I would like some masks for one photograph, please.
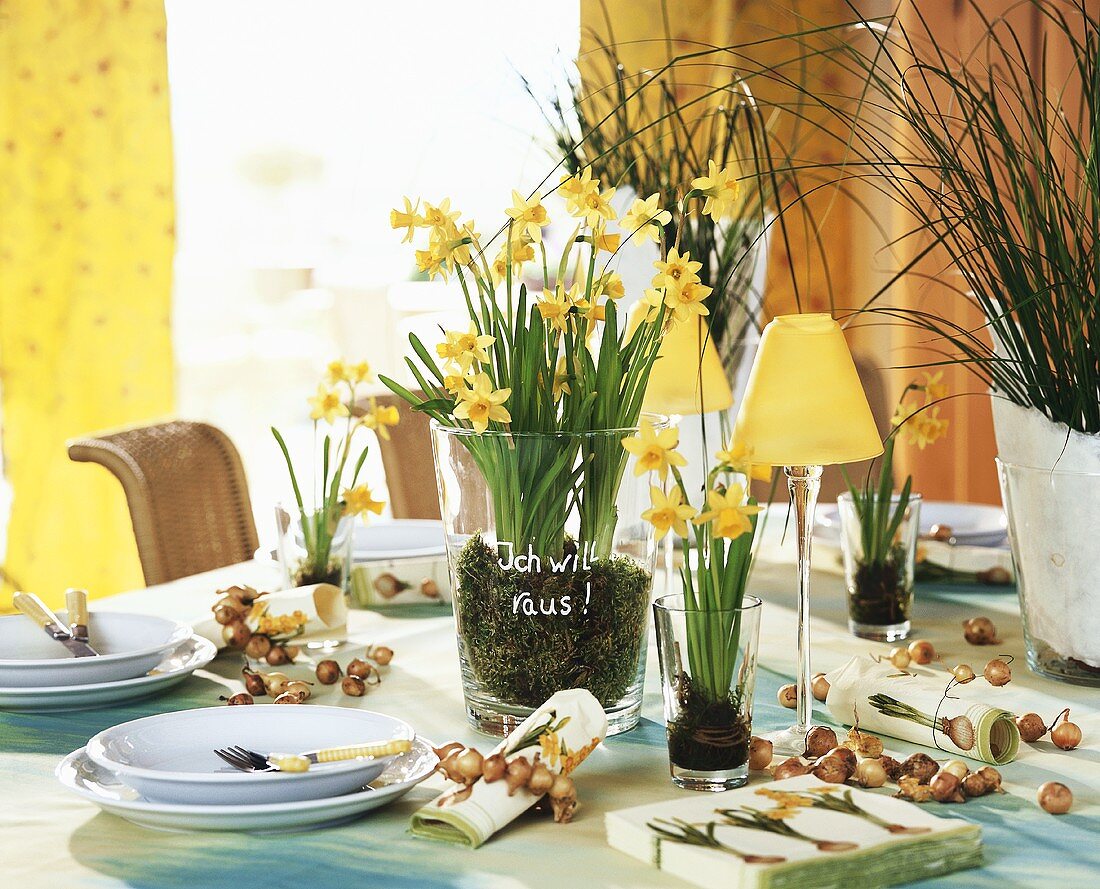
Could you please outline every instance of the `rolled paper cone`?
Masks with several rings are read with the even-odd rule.
[[[986,683],[948,686],[952,676],[947,673],[931,676],[905,674],[888,663],[877,663],[869,658],[857,657],[825,676],[830,685],[826,705],[833,718],[843,724],[852,725],[857,718],[861,730],[897,738],[938,750],[998,765],[1011,762],[1018,753],[1020,738],[1014,715],[1009,711],[982,703],[980,699],[989,696],[990,688]]]
[[[267,603],[267,614],[274,616],[292,613],[297,610],[306,614],[308,619],[302,635],[295,637],[294,642],[308,641],[310,636],[345,627],[347,620],[347,604],[342,589],[327,582],[294,588],[266,595],[258,601]],[[215,620],[209,610],[201,619],[192,622],[195,632],[214,643],[219,649],[225,647],[221,626]]]
[[[570,689],[555,693],[490,753],[503,753],[508,761],[523,755],[532,763],[537,752],[541,761],[551,772],[566,774],[571,773],[606,736],[607,717],[596,698],[587,689]],[[480,778],[469,789],[450,781],[446,791],[438,798],[413,814],[410,825],[411,832],[415,835],[476,848],[532,806],[541,796],[519,787],[510,797],[505,779],[487,783]]]

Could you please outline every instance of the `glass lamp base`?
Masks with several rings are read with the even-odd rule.
[[[743,786],[748,782],[748,771],[747,764],[734,769],[709,771],[683,768],[674,763],[670,763],[672,782],[678,787],[689,790],[700,791],[719,792]]]
[[[777,756],[801,756],[806,750],[806,733],[813,728],[812,724],[807,726],[806,732],[801,731],[797,725],[785,729],[763,734],[763,738],[771,742],[773,746],[773,753]]]
[[[898,623],[881,625],[877,624],[867,624],[858,622],[849,618],[848,625],[850,633],[860,638],[883,642],[891,642],[903,640],[908,637],[911,629],[911,622],[907,620]]]

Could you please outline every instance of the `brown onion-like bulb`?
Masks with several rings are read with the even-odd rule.
[[[826,755],[829,756],[835,756],[839,758],[844,762],[850,773],[854,772],[858,764],[858,759],[854,752],[847,747],[839,746],[831,749]]]
[[[787,684],[780,688],[777,695],[779,704],[786,708],[793,709],[797,707],[797,687],[793,684]]]
[[[505,779],[508,789],[508,795],[512,796],[519,789],[526,786],[532,771],[531,763],[524,756],[518,756],[509,761],[505,773]]]
[[[902,773],[902,763],[890,756],[884,754],[878,759],[883,766],[889,780],[897,782]]]
[[[269,665],[274,666],[278,666],[285,665],[291,662],[291,658],[285,648],[280,645],[273,645],[267,653],[264,658]]]
[[[471,783],[482,775],[483,758],[480,752],[475,748],[470,747],[454,755],[454,769],[464,783]]]
[[[239,611],[231,605],[227,604],[218,604],[213,610],[215,620],[218,624],[223,626],[232,624],[240,619]]]
[[[750,739],[748,761],[748,768],[752,771],[763,771],[770,765],[773,758],[773,743],[769,740],[755,736]]]
[[[1045,735],[1047,731],[1047,726],[1041,717],[1035,713],[1028,713],[1017,717],[1016,722],[1022,740],[1029,743],[1037,741]]]
[[[991,659],[984,668],[983,674],[987,681],[992,685],[996,687],[1000,687],[1008,684],[1011,680],[1011,670],[1008,664],[1004,661],[1000,659]]]
[[[242,621],[238,619],[222,627],[222,637],[228,647],[233,648],[242,648],[246,646],[252,635],[251,629]]]
[[[341,687],[344,694],[355,697],[361,697],[366,694],[366,685],[363,680],[358,677],[349,675],[344,677],[341,684]]]
[[[802,776],[808,774],[810,769],[802,760],[797,757],[790,757],[777,765],[774,770],[773,774],[774,780],[783,780],[787,778]]]
[[[346,668],[347,675],[362,679],[366,679],[370,672],[376,668],[362,659],[356,658],[349,662]]]
[[[985,766],[977,770],[977,774],[981,775],[988,785],[991,791],[1001,792],[1002,777],[999,771],[990,766]]]
[[[979,771],[966,776],[962,781],[962,787],[964,794],[968,797],[979,797],[990,793],[993,789],[986,777]]]
[[[245,646],[245,654],[254,660],[259,660],[264,658],[268,653],[272,646],[271,640],[267,635],[261,634],[253,634]]]
[[[1051,729],[1051,739],[1054,744],[1061,749],[1066,750],[1074,749],[1081,743],[1082,737],[1081,729],[1076,724],[1069,721],[1069,711],[1067,708],[1062,714],[1063,721]]]
[[[830,683],[823,673],[817,673],[812,680],[812,692],[814,699],[822,703],[826,701],[830,687]]]
[[[254,696],[263,696],[269,693],[263,675],[257,672],[251,671],[246,667],[243,672],[245,689],[250,694]]]
[[[972,668],[966,664],[961,664],[953,668],[952,673],[955,679],[958,684],[965,684],[973,681],[976,677]]]
[[[484,759],[482,766],[482,772],[483,780],[487,783],[492,783],[499,780],[504,777],[508,763],[502,753],[494,753]]]
[[[554,782],[554,774],[546,766],[543,762],[536,760],[532,767],[526,786],[533,794],[540,796],[548,792]]]
[[[813,769],[812,773],[815,778],[827,783],[843,784],[851,777],[852,771],[844,760],[837,756],[827,755],[818,760]]]
[[[984,616],[969,619],[963,622],[964,637],[967,642],[974,645],[988,645],[996,642],[996,628],[990,619]]]
[[[892,665],[900,670],[904,670],[909,666],[912,659],[908,650],[904,647],[899,646],[892,649],[888,655],[888,659]]]
[[[273,702],[275,704],[298,704],[302,703],[302,699],[297,693],[289,692],[284,692],[276,697]]]
[[[325,685],[330,685],[334,684],[341,678],[342,672],[337,660],[327,659],[319,662],[316,666],[315,671],[318,681]]]
[[[387,646],[371,644],[367,647],[365,653],[365,657],[372,660],[380,666],[386,666],[391,662],[394,655],[393,650]]]
[[[907,650],[913,662],[919,665],[928,665],[935,657],[935,649],[931,642],[927,640],[916,640],[910,643]]]
[[[306,701],[312,694],[310,683],[300,680],[291,680],[286,687],[286,693],[292,693],[298,695],[301,701]]]
[[[927,784],[939,770],[939,765],[927,754],[917,752],[911,755],[901,764],[900,772],[902,776],[913,777],[921,784]]]
[[[961,783],[959,778],[950,772],[940,771],[929,782],[933,798],[941,803],[954,802],[964,802],[964,798],[960,788]]]
[[[287,684],[290,682],[290,678],[284,673],[280,672],[273,672],[265,674],[260,674],[263,678],[266,688],[268,694],[274,697],[285,692]]]
[[[254,697],[246,692],[241,692],[228,697],[222,696],[219,698],[231,706],[238,705],[249,705],[254,704]]]
[[[554,815],[555,821],[559,823],[567,823],[571,821],[577,806],[577,798],[576,789],[572,779],[567,776],[558,774],[554,778],[549,794]]]
[[[816,726],[811,728],[806,737],[804,756],[815,759],[824,755],[837,746],[837,737],[834,729],[824,726]]]
[[[878,759],[864,759],[857,766],[854,776],[861,787],[868,788],[875,788],[883,786],[887,779],[886,771]]]
[[[947,763],[940,771],[946,772],[954,775],[961,782],[971,772],[966,763],[961,760],[956,759]]]
[[[877,737],[853,727],[848,733],[844,746],[862,757],[877,759],[882,755],[884,746],[881,740]]]
[[[1069,811],[1073,802],[1073,795],[1071,790],[1065,785],[1059,782],[1050,781],[1045,783],[1038,788],[1037,795],[1038,804],[1047,812],[1053,814],[1063,814]]]

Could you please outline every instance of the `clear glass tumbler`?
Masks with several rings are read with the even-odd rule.
[[[882,539],[898,506],[899,495],[892,495],[890,509],[885,517],[861,516],[850,493],[845,492],[838,498],[843,559],[847,591],[849,631],[858,637],[887,642],[905,639],[911,631],[910,611],[913,599],[915,566],[919,539],[921,494],[911,494],[901,521],[888,542]]]
[[[685,789],[720,792],[747,783],[749,746],[752,735],[752,710],[762,600],[747,595],[740,608],[725,610],[693,610],[686,608],[683,594],[660,597],[653,606],[660,663],[671,776],[674,784]]]

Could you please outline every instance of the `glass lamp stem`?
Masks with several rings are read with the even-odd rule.
[[[791,499],[795,513],[797,542],[798,584],[797,695],[797,723],[792,730],[804,737],[809,728],[812,711],[811,661],[809,639],[809,589],[811,550],[814,516],[820,485],[822,465],[784,467]]]

